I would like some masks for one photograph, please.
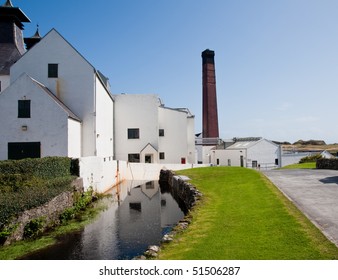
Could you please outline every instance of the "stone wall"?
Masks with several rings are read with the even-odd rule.
[[[202,195],[196,188],[196,187],[191,184],[188,182],[190,179],[184,176],[177,176],[173,171],[167,170],[161,170],[159,180],[161,184],[168,184],[168,186],[170,190],[174,197],[178,197],[185,205],[186,209],[189,210],[195,205],[197,201]]]
[[[9,227],[12,227],[14,230],[10,236],[6,240],[4,245],[8,245],[16,241],[22,240],[24,236],[24,228],[30,221],[39,219],[44,222],[42,222],[42,231],[47,228],[59,223],[59,216],[65,209],[73,206],[74,202],[75,193],[83,193],[83,182],[80,177],[72,182],[72,184],[74,191],[70,191],[64,192],[54,198],[49,202],[39,207],[31,209],[25,211],[12,221]]]
[[[316,168],[319,169],[325,169],[338,170],[338,159],[336,158],[328,159],[324,158],[322,159],[318,159],[316,162]]]

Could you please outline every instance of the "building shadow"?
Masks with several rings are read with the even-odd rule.
[[[318,180],[321,182],[325,184],[330,184],[334,183],[338,184],[338,176],[331,176],[333,177],[328,177]]]

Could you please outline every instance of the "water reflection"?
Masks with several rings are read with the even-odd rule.
[[[124,183],[110,191],[111,197],[108,202],[108,208],[100,214],[98,218],[92,223],[88,225],[81,231],[66,235],[61,238],[59,244],[30,255],[24,259],[49,259],[53,260],[74,259],[98,260],[109,259],[130,259],[143,253],[149,245],[153,245],[159,244],[162,236],[170,230],[184,215],[178,204],[168,191],[163,188],[155,181],[148,182],[138,181],[125,181]]]

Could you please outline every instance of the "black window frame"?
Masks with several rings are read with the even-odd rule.
[[[165,153],[164,152],[160,152],[159,154],[159,158],[160,160],[164,160],[165,158]]]
[[[131,162],[140,163],[140,154],[134,153],[132,154],[128,154],[128,162]]]
[[[128,140],[129,139],[140,139],[140,129],[138,128],[128,128],[127,133]]]
[[[31,118],[31,100],[18,100],[18,118]]]
[[[164,137],[165,135],[164,129],[159,129],[159,137]]]
[[[54,63],[49,63],[48,66],[48,78],[58,78],[59,74],[58,76],[59,73],[58,64]]]

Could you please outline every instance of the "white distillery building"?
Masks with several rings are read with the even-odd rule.
[[[0,16],[1,40],[11,44],[0,44],[0,74],[1,78],[0,107],[0,160],[52,156],[85,157],[99,157],[109,161],[117,160],[159,163],[195,163],[194,126],[194,116],[186,109],[165,108],[156,95],[112,95],[108,79],[93,66],[54,28],[42,38],[37,32],[33,37],[24,39],[29,50],[23,50],[22,22],[30,21],[19,8],[14,8],[8,0],[5,5],[0,6]],[[11,50],[15,55],[15,59],[8,60],[6,55]],[[13,20],[8,20],[10,14]],[[14,39],[12,34],[17,34]]]
[[[72,157],[91,156],[109,157],[113,155],[113,100],[103,76],[65,40],[56,30],[52,29],[44,38],[21,57],[10,69],[10,86],[0,93],[0,113],[2,121],[0,127],[3,132],[0,137],[1,153],[1,159],[16,159],[34,155],[43,157],[48,156],[68,156]],[[60,107],[60,103],[82,126],[76,126],[76,137],[67,126],[61,125],[55,126],[55,122],[58,122],[57,115],[45,114],[54,111],[54,106]],[[55,101],[46,103],[43,99],[48,94]],[[61,133],[59,128],[64,128],[65,132]],[[70,149],[64,147],[78,147],[74,149]],[[34,133],[39,129],[40,133]],[[51,137],[55,140],[50,142]],[[27,87],[29,83],[33,84]]]
[[[147,94],[122,94],[118,95],[113,95],[115,102],[115,143],[116,159],[130,162],[153,163],[195,163],[194,124],[194,116],[190,113],[188,109],[175,109],[165,107],[157,95]]]
[[[281,147],[271,141],[267,140],[263,138],[256,138],[234,138],[234,143],[230,146],[225,149],[218,149],[214,148],[210,150],[208,155],[209,163],[213,165],[228,166],[237,166],[250,168],[265,169],[269,169],[276,168],[281,166]]]

